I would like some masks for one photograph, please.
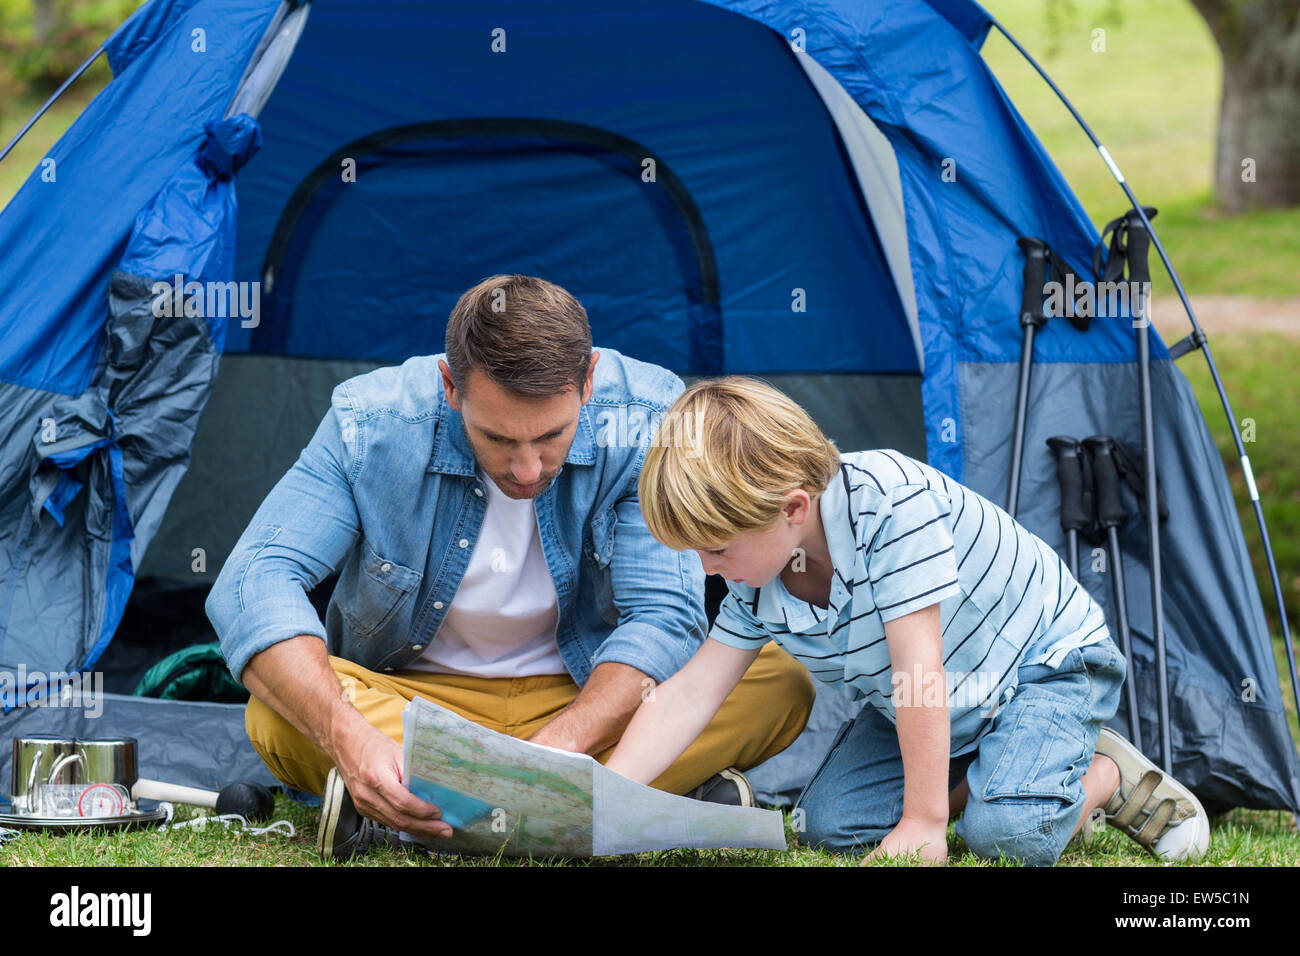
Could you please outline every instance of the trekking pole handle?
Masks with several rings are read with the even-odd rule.
[[[1129,211],[1126,217],[1126,257],[1129,273],[1129,281],[1139,283],[1149,283],[1151,278],[1149,266],[1149,257],[1150,237],[1142,218],[1135,207]],[[1148,221],[1154,218],[1158,209],[1144,205],[1143,209]]]
[[[1114,457],[1114,441],[1110,436],[1098,435],[1085,439],[1083,443],[1091,456],[1096,492],[1098,522],[1103,528],[1120,527],[1128,517],[1121,498],[1120,487],[1121,483]]]
[[[1049,266],[1048,258],[1049,252],[1048,244],[1041,239],[1030,237],[1022,237],[1017,240],[1018,247],[1024,252],[1026,259],[1023,272],[1023,290],[1020,323],[1023,327],[1031,325],[1036,328],[1046,324],[1047,318],[1042,309]]]
[[[1060,523],[1063,530],[1086,531],[1091,523],[1091,516],[1087,514],[1085,509],[1081,456],[1084,450],[1078,440],[1066,436],[1054,436],[1046,442],[1055,457],[1061,498]]]

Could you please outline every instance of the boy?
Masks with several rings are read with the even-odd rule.
[[[1126,666],[1098,608],[1049,547],[994,504],[924,464],[889,449],[840,455],[797,403],[758,380],[732,376],[697,383],[684,392],[664,417],[638,479],[641,508],[652,535],[673,549],[698,551],[707,573],[723,573],[730,589],[707,640],[690,661],[640,706],[607,766],[643,783],[653,779],[694,739],[767,641],[774,640],[824,682],[843,685],[867,706],[845,726],[798,800],[804,842],[841,853],[879,842],[869,857],[917,853],[927,863],[946,860],[946,822],[962,812],[957,832],[976,855],[1050,866],[1096,809],[1161,859],[1198,858],[1208,847],[1208,818],[1194,795],[1103,724],[1115,714]]]

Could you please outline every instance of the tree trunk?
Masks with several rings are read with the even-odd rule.
[[[1214,185],[1217,203],[1229,213],[1255,207],[1281,208],[1300,204],[1300,6],[1293,0],[1191,0],[1209,25],[1223,58],[1223,86],[1216,149]]]
[[[43,45],[49,39],[55,16],[55,0],[32,0],[33,12],[33,39],[35,43]]]

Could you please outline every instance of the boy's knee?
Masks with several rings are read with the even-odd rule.
[[[1063,801],[1053,798],[1017,798],[986,801],[969,800],[959,826],[959,834],[970,851],[981,858],[1014,860],[1029,866],[1050,866],[1056,863],[1065,841],[1061,840],[1063,819],[1067,806]]]
[[[800,845],[833,853],[861,852],[864,848],[862,842],[847,823],[845,816],[825,801],[800,799],[799,805],[792,811],[792,827],[798,836]]]

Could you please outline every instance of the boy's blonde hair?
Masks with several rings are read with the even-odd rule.
[[[781,392],[760,380],[743,376],[726,376],[697,382],[688,388],[664,415],[641,470],[638,489],[643,517],[654,538],[676,550],[716,548],[743,533],[770,525],[779,515],[785,493],[802,487],[816,500],[841,465],[838,450],[823,434],[804,409]]]

